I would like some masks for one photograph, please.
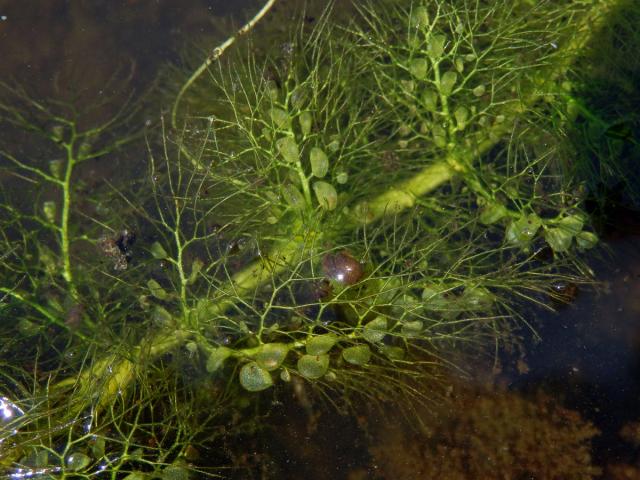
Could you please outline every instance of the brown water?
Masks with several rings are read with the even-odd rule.
[[[206,54],[203,45],[215,45],[261,5],[259,1],[167,0],[160,2],[136,0],[108,1],[0,0],[0,79],[19,82],[43,97],[54,97],[71,91],[87,100],[109,94],[105,89],[117,68],[132,73],[131,90],[137,96],[151,86],[167,63],[195,65]],[[535,392],[540,388],[594,423],[602,433],[595,439],[593,454],[600,467],[623,462],[626,477],[609,472],[607,478],[640,478],[640,457],[640,434],[626,442],[618,434],[630,431],[629,422],[640,421],[640,232],[610,227],[606,253],[592,262],[600,288],[579,291],[575,301],[538,322],[541,342],[527,337],[527,355],[521,363],[506,363],[494,381],[505,391]],[[354,419],[325,413],[315,418],[306,410],[300,397],[288,404],[274,409],[274,422],[280,435],[249,439],[246,443],[258,452],[253,458],[239,459],[251,467],[264,454],[280,464],[272,469],[284,478],[373,478],[379,471],[374,461],[367,450],[371,444],[384,445],[392,439],[400,445],[383,418]],[[639,216],[627,210],[615,226],[639,224]],[[161,111],[167,105],[145,105],[148,116]],[[369,439],[357,429],[366,422],[373,436]],[[106,168],[100,175],[110,174]]]

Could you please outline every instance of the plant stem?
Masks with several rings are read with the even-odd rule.
[[[77,329],[70,329],[68,325],[56,315],[54,314],[38,303],[30,300],[26,297],[15,290],[5,287],[0,287],[0,292],[8,296],[13,298],[19,302],[29,306],[39,313],[51,323],[71,332],[78,337],[84,340],[89,340],[89,338]]]
[[[176,227],[173,232],[177,251],[177,257],[174,262],[179,275],[180,287],[180,301],[182,313],[184,321],[188,321],[187,289],[187,277],[185,273],[183,262],[183,252],[185,247],[182,241],[180,232],[181,214],[180,206],[178,204],[179,200],[176,198],[174,201],[177,213],[176,222]]]
[[[207,69],[207,68],[223,54],[225,50],[235,43],[238,38],[246,34],[253,29],[258,22],[262,19],[275,4],[277,0],[268,0],[258,12],[241,28],[232,36],[226,39],[224,42],[217,46],[201,65],[197,68],[181,88],[174,102],[171,114],[171,126],[177,130],[177,117],[179,106],[185,94],[193,84]]]
[[[301,160],[299,155],[295,168],[300,179],[306,203],[309,210],[313,209],[313,205],[309,183],[309,177],[306,176]]]
[[[540,70],[531,80],[527,90],[521,95],[520,100],[505,106],[505,121],[482,132],[476,140],[474,148],[459,147],[450,150],[445,159],[428,166],[411,178],[402,182],[370,200],[358,204],[351,211],[357,214],[342,225],[344,229],[373,222],[390,215],[396,215],[416,205],[416,199],[428,194],[457,175],[462,175],[474,160],[491,149],[512,129],[518,116],[529,109],[546,93],[545,86],[553,84],[569,67],[572,60],[606,18],[607,14],[619,0],[610,0],[596,5],[576,29],[576,33],[568,43],[563,54],[551,67]],[[275,243],[268,255],[262,257],[234,275],[228,284],[228,289],[233,291],[233,295],[221,294],[221,299],[215,302],[214,308],[220,315],[235,302],[230,299],[253,291],[284,270],[295,261],[296,256],[310,241],[314,243],[319,237],[319,233],[305,231],[302,221],[298,220],[293,231],[303,232]],[[133,369],[136,363],[143,359],[148,362],[183,343],[185,337],[174,330],[161,332],[143,341],[147,348],[137,347],[132,359],[122,360],[116,366],[112,365],[113,357],[101,361],[92,371],[99,371],[108,377],[109,371],[113,371],[101,393],[101,405],[106,405],[110,397],[124,389],[133,378]],[[171,121],[175,122],[176,111],[182,96],[199,75],[220,55],[208,58],[183,87],[176,100]],[[249,29],[275,2],[269,1],[250,24]],[[81,374],[82,383],[88,382],[93,375],[91,371]],[[236,38],[232,38],[224,48],[228,47]],[[364,216],[356,215],[364,212]]]
[[[76,160],[74,152],[74,148],[77,137],[75,124],[71,124],[71,137],[68,143],[64,144],[67,159],[64,178],[61,183],[62,193],[62,205],[60,227],[60,245],[63,264],[63,277],[68,285],[70,294],[75,301],[78,297],[77,292],[74,282],[71,264],[69,226],[69,220],[71,204],[71,179]]]

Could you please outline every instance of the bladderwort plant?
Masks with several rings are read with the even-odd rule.
[[[1,87],[4,95],[0,108],[5,132],[24,132],[26,148],[20,155],[4,149],[0,153],[6,164],[3,173],[16,182],[3,192],[7,198],[3,204],[4,262],[3,267],[12,274],[20,277],[16,287],[1,285],[0,291],[7,297],[45,317],[48,322],[68,330],[69,325],[64,322],[65,310],[80,302],[79,284],[83,281],[76,278],[78,273],[72,261],[74,245],[89,238],[79,233],[73,218],[75,199],[79,187],[76,183],[77,170],[84,163],[106,156],[134,139],[137,135],[123,135],[107,142],[105,138],[119,131],[133,113],[125,107],[110,119],[87,126],[85,121],[108,102],[108,98],[84,111],[80,111],[73,103],[57,102],[46,103],[36,100],[25,91],[2,83]],[[10,200],[18,190],[15,184],[31,186],[37,198],[33,204],[21,209]],[[45,286],[53,291],[46,306],[38,295]],[[45,144],[41,152],[26,143],[33,138],[41,139]]]
[[[432,379],[436,397],[440,374],[461,351],[471,355],[510,344],[532,305],[545,306],[558,285],[591,281],[580,252],[596,245],[576,187],[559,166],[571,152],[545,115],[556,102],[565,102],[567,71],[617,2],[429,1],[369,3],[348,26],[334,26],[328,12],[311,27],[302,23],[278,45],[259,49],[251,42],[217,50],[181,88],[160,139],[148,136],[149,172],[128,191],[117,189],[111,214],[74,212],[75,166],[121,146],[128,137],[109,123],[83,131],[73,117],[53,115],[38,102],[28,102],[46,121],[33,122],[12,107],[5,108],[24,129],[40,134],[67,155],[52,167],[4,149],[1,158],[19,177],[44,179],[61,201],[48,200],[33,213],[5,198],[3,223],[2,346],[3,406],[13,417],[1,424],[2,468],[11,476],[109,477],[133,479],[216,474],[203,459],[215,457],[218,426],[233,418],[237,429],[255,428],[245,404],[258,405],[258,398],[287,392],[290,384],[303,385],[339,407],[357,395],[377,404],[402,396],[425,403],[432,400],[411,379]],[[122,225],[136,225],[138,257],[128,261],[128,235],[121,234]],[[103,252],[111,260],[107,265],[73,248],[76,240]],[[82,144],[95,136],[100,147]],[[104,229],[115,235],[99,240]],[[28,343],[28,354],[15,356]]]

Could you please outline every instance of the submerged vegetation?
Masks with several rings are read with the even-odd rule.
[[[111,188],[84,199],[80,168],[123,149],[133,138],[129,110],[102,124],[65,104],[38,102],[23,91],[8,89],[1,107],[8,132],[20,132],[26,146],[4,145],[0,151],[2,191],[0,293],[0,405],[6,414],[0,421],[0,469],[8,476],[176,478],[217,473],[211,461],[223,461],[219,437],[259,428],[260,401],[303,387],[341,408],[359,395],[373,405],[399,397],[427,404],[440,395],[442,370],[454,368],[457,355],[481,355],[514,344],[514,329],[534,327],[527,314],[534,307],[549,307],[551,299],[566,300],[565,287],[593,281],[581,253],[598,243],[584,209],[585,190],[576,178],[564,175],[575,151],[554,118],[572,95],[570,68],[617,2],[420,0],[374,2],[360,8],[356,19],[343,26],[334,24],[328,11],[311,25],[303,22],[277,44],[259,49],[249,40],[209,62],[178,96],[171,120],[160,122],[158,139],[148,131],[148,171],[126,189]],[[23,181],[37,192],[27,201],[9,184]],[[433,385],[429,393],[415,388],[414,377]]]

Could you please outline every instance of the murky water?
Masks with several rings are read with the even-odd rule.
[[[125,98],[131,92],[133,102],[142,102],[140,124],[166,113],[170,105],[162,105],[161,95],[145,97],[144,93],[161,79],[168,63],[192,69],[206,53],[205,45],[215,46],[262,5],[259,1],[189,0],[150,2],[136,0],[108,1],[39,1],[0,1],[0,79],[23,86],[40,97],[75,96],[86,102],[109,95]],[[539,390],[594,424],[601,433],[593,440],[593,461],[612,478],[640,478],[640,445],[638,401],[640,394],[640,231],[621,227],[640,223],[637,212],[621,209],[623,216],[605,230],[605,250],[590,260],[598,286],[580,287],[573,301],[554,312],[537,312],[538,318],[534,325],[541,339],[525,332],[522,342],[525,354],[518,361],[506,361],[501,369],[468,375],[469,397],[480,396],[477,384],[496,383],[503,397],[495,402],[495,408],[507,409],[519,404],[515,394],[534,400]],[[375,478],[378,474],[390,479],[389,471],[398,466],[383,465],[390,455],[413,455],[402,447],[412,433],[394,430],[397,412],[384,409],[365,418],[316,412],[301,386],[293,399],[270,406],[272,430],[244,432],[232,442],[230,457],[240,472],[263,470],[263,478],[270,478],[270,472],[278,472],[281,478]],[[115,180],[146,173],[145,145],[133,153],[117,157],[109,165],[99,164],[86,173],[84,195],[88,199],[92,190]],[[23,410],[9,399],[0,396],[0,412],[6,417],[20,418]],[[459,408],[492,408],[464,396]],[[0,181],[10,177],[0,171]]]

